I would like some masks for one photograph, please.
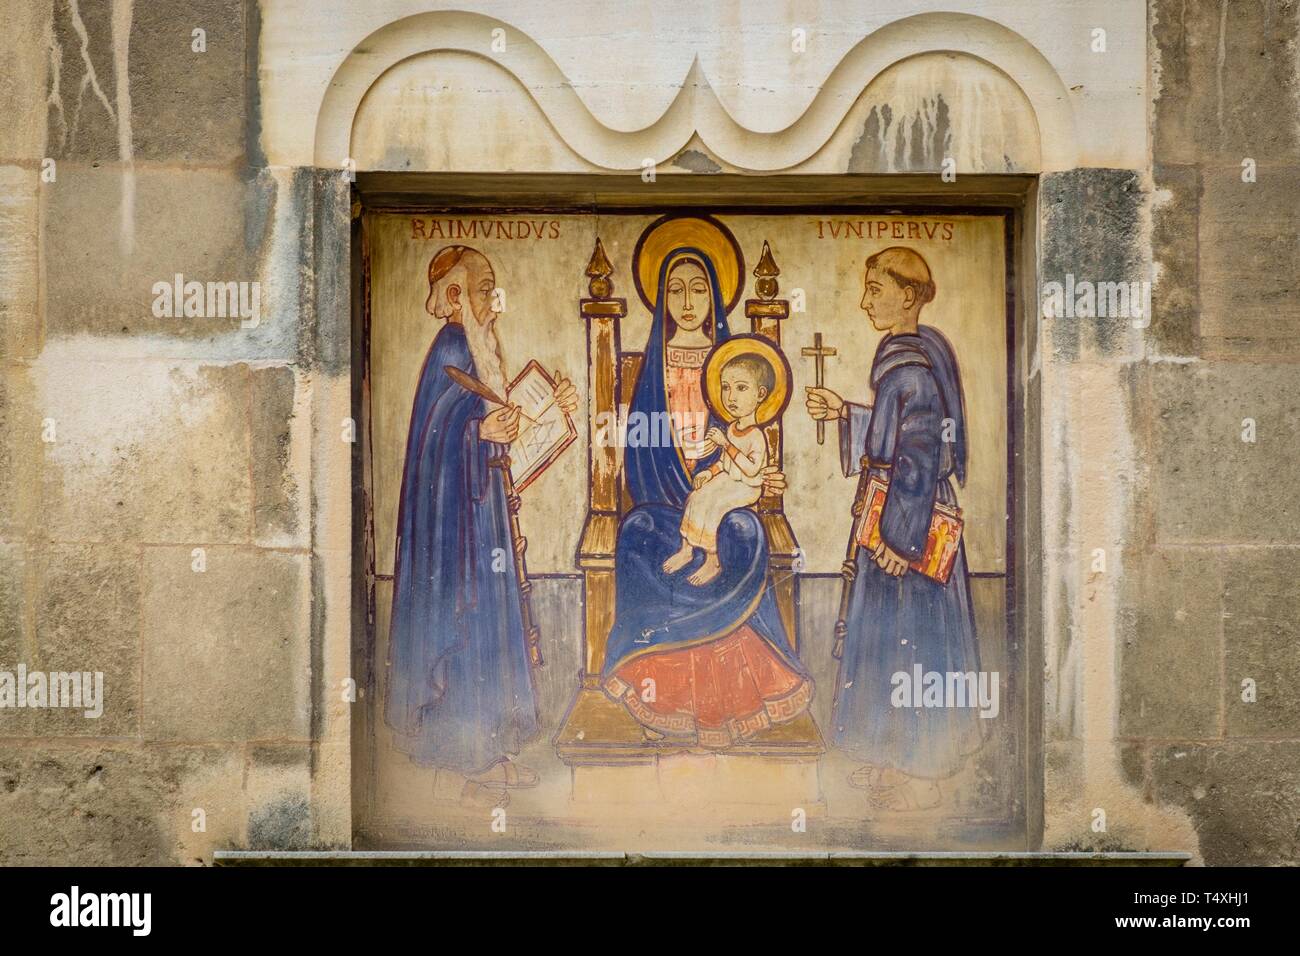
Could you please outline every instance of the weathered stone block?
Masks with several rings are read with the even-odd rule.
[[[1199,342],[1200,290],[1198,235],[1201,192],[1201,172],[1195,167],[1157,166],[1154,172],[1157,200],[1153,207],[1152,257],[1157,278],[1152,291],[1153,314],[1148,336],[1159,354],[1184,356],[1197,354]]]
[[[49,148],[56,157],[108,160],[131,159],[231,163],[243,158],[245,135],[245,4],[239,0],[174,0],[165,4],[133,4],[126,37],[119,37],[112,4],[58,4],[53,19],[53,45],[49,58],[56,72],[48,108]],[[203,29],[203,52],[193,50],[195,29]]]
[[[5,117],[4,136],[0,138],[0,162],[35,161],[42,158],[45,140],[47,81],[50,51],[50,28],[54,0],[27,0],[27,2],[5,4],[4,28],[0,33],[0,61],[6,65],[0,72],[0,116]]]
[[[251,377],[252,399],[251,442],[255,535],[257,544],[276,547],[303,547],[309,542],[305,526],[307,518],[301,482],[308,473],[310,456],[310,426],[306,409],[299,413],[296,376],[292,367],[280,366],[253,369]]]
[[[1150,419],[1152,445],[1147,457],[1151,465],[1156,534],[1160,543],[1254,542],[1293,542],[1300,533],[1300,483],[1294,471],[1295,449],[1300,441],[1300,397],[1295,366],[1227,364],[1209,366],[1161,364],[1149,369],[1149,407],[1137,411]],[[1254,421],[1255,441],[1242,441],[1250,426],[1246,418]]]
[[[0,170],[0,360],[32,358],[38,349],[40,336],[39,292],[39,173],[13,166],[2,166]]]
[[[206,571],[194,572],[189,547],[147,548],[144,563],[144,734],[149,739],[223,741],[305,739],[310,732],[309,571],[307,556],[270,551],[213,547],[206,549]]]
[[[36,711],[33,729],[42,736],[135,736],[139,730],[140,626],[140,555],[138,549],[87,545],[57,545],[46,548],[34,556],[33,597],[35,604],[35,657],[27,661],[29,670],[78,672],[103,674],[102,716],[86,718],[85,709],[65,708]]]
[[[153,865],[210,860],[212,848],[242,845],[244,817],[241,792],[242,754],[211,747],[73,746],[47,745],[0,747],[0,840],[0,865]],[[193,832],[194,809],[203,810],[204,832]]]
[[[226,170],[76,164],[60,163],[58,187],[50,191],[45,223],[44,253],[47,265],[46,334],[52,338],[88,333],[122,343],[117,354],[160,355],[198,355],[203,341],[217,338],[231,354],[257,337],[254,329],[242,328],[237,301],[232,309],[224,284],[208,309],[207,283],[251,283],[260,280],[258,254],[273,217],[276,200],[275,179],[269,173],[247,178]],[[202,316],[185,316],[185,301],[153,291],[157,282],[174,286],[176,275],[204,284]],[[260,286],[256,289],[260,323],[269,323],[269,303],[276,290]],[[187,353],[145,335],[193,343]],[[246,311],[252,314],[254,287],[242,287]],[[164,315],[154,315],[155,302]]]
[[[245,62],[247,51],[256,56],[256,37],[246,33],[245,7],[255,16],[257,5],[240,0],[173,0],[165,5],[136,3],[133,10],[130,68],[134,151],[138,158],[195,162],[237,162],[245,157],[247,119]],[[193,51],[195,29],[204,30],[204,52]]]
[[[22,537],[31,526],[38,511],[41,498],[39,474],[42,429],[40,417],[36,411],[30,374],[25,367],[9,364],[0,367],[0,537]]]
[[[1202,306],[1201,334],[1214,341],[1215,350],[1272,356],[1281,351],[1293,354],[1300,352],[1300,301],[1296,289],[1296,277],[1300,272],[1300,207],[1294,199],[1300,192],[1300,165],[1260,167],[1257,183],[1242,183],[1239,168],[1210,167],[1202,173],[1204,190],[1199,238]]]
[[[1218,736],[1221,706],[1221,628],[1219,555],[1212,550],[1190,549],[1135,556],[1137,563],[1126,572],[1126,603],[1130,603],[1120,656],[1120,734],[1125,737],[1192,738]]]
[[[1300,862],[1300,767],[1300,744],[1293,742],[1256,742],[1216,744],[1178,745],[1152,751],[1150,761],[1155,800],[1182,806],[1191,816],[1200,840],[1200,852],[1207,865],[1274,865]]]
[[[69,541],[226,542],[250,540],[252,523],[249,445],[248,369],[244,366],[198,366],[139,361],[124,364],[61,358],[61,350],[47,349],[37,373],[36,402],[41,416],[53,422],[58,439],[44,445],[42,532],[52,539]]]
[[[28,661],[25,621],[26,561],[25,548],[21,543],[0,541],[0,671],[15,673],[18,663]],[[0,737],[26,736],[30,731],[32,710],[4,707],[0,711]]]
[[[1082,290],[1082,283],[1139,283],[1150,278],[1143,247],[1144,195],[1139,174],[1132,170],[1079,169],[1042,176],[1039,199],[1042,230],[1041,284],[1058,283],[1065,289]],[[1096,308],[1092,317],[1069,314],[1043,320],[1052,351],[1065,360],[1089,354],[1104,356],[1123,355],[1135,351],[1140,336],[1132,323],[1149,321],[1149,317],[1101,315],[1106,309]],[[1039,288],[1037,305],[1041,310],[1043,289]],[[1073,304],[1080,304],[1078,291]]]
[[[1205,160],[1238,163],[1246,156],[1265,162],[1296,158],[1300,150],[1295,119],[1298,82],[1294,54],[1300,25],[1293,0],[1258,0],[1242,3],[1185,2],[1181,0],[1151,0],[1150,15],[1160,68],[1160,92],[1155,102],[1154,147],[1157,162],[1192,163]],[[1289,121],[1270,121],[1285,116]]]
[[[1300,591],[1295,584],[1296,562],[1293,549],[1256,549],[1232,550],[1224,556],[1224,624],[1226,659],[1225,695],[1229,735],[1300,737]],[[1242,701],[1242,681],[1250,677],[1257,685],[1257,700],[1253,703]]]

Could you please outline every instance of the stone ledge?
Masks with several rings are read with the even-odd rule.
[[[355,851],[333,850],[307,851],[258,851],[216,850],[213,855],[213,865],[231,867],[286,866],[558,866],[588,865],[611,866],[779,866],[1149,866],[1184,867],[1191,859],[1191,854],[1180,852],[998,852],[976,853],[952,852],[878,852],[766,853],[762,852],[704,853],[677,852],[637,853],[587,851]]]

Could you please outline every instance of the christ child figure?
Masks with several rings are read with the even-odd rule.
[[[761,471],[767,463],[768,449],[763,427],[757,420],[757,414],[775,388],[776,373],[771,363],[758,353],[746,352],[727,359],[721,369],[719,401],[731,422],[725,431],[715,426],[706,433],[706,440],[722,452],[715,463],[693,477],[693,490],[687,498],[680,528],[681,547],[661,565],[666,574],[676,574],[691,562],[696,547],[706,553],[702,565],[686,578],[692,585],[703,586],[717,578],[722,569],[718,556],[717,530],[728,512],[755,504],[760,497],[762,485]]]

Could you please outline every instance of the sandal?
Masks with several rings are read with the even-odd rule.
[[[882,775],[885,768],[870,764],[866,764],[850,774],[848,778],[849,784],[858,789],[866,790],[887,789],[888,787],[882,783]]]
[[[502,765],[505,769],[505,786],[509,788],[527,788],[536,787],[540,781],[540,775],[534,770],[526,766],[517,764],[512,761],[505,761]]]
[[[528,788],[537,786],[540,781],[540,776],[536,771],[508,760],[501,760],[482,773],[469,778],[474,782],[496,788]]]
[[[868,801],[875,809],[887,812],[909,812],[929,810],[940,805],[942,798],[938,785],[929,781],[928,788],[923,792],[924,797],[918,795],[913,780],[903,785],[873,788],[868,795]]]
[[[494,788],[472,780],[467,779],[461,792],[461,804],[466,807],[480,809],[493,809],[504,808],[510,802],[510,795],[506,790]]]

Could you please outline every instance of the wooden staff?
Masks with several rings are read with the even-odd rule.
[[[515,493],[513,480],[510,469],[511,463],[508,455],[489,458],[488,465],[500,469],[504,485],[508,509],[512,546],[519,585],[521,615],[530,661],[533,666],[540,667],[545,664],[540,648],[540,630],[534,619],[531,604],[531,583],[528,578],[525,557],[527,542],[521,531],[518,515],[521,501],[520,496]]]
[[[857,543],[866,503],[865,498],[868,481],[869,460],[864,455],[860,461],[860,475],[851,510],[853,520],[846,550],[846,558],[841,567],[842,587],[838,616],[835,628],[835,641],[832,653],[834,659],[841,659],[847,630],[847,618],[850,604],[852,588],[857,573],[856,562]]]

